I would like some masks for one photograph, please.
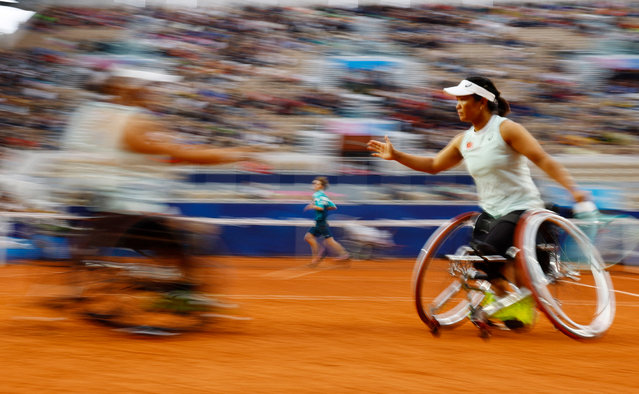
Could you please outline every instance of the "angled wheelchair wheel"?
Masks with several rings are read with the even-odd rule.
[[[78,265],[75,276],[80,290],[78,300],[79,313],[91,321],[127,332],[154,335],[168,335],[201,329],[207,321],[205,312],[209,309],[206,300],[197,298],[197,286],[190,280],[186,262],[190,257],[182,239],[162,218],[146,217],[118,217],[118,226],[103,228],[103,237],[91,237],[90,244],[84,247],[84,252],[78,259]]]
[[[440,327],[456,326],[468,317],[471,303],[479,304],[484,295],[476,294],[469,302],[468,292],[463,288],[462,281],[451,272],[451,264],[445,256],[447,254],[456,254],[457,248],[468,244],[472,236],[473,225],[479,213],[475,212],[469,212],[457,216],[441,226],[430,236],[421,250],[414,267],[412,283],[416,308],[420,318],[431,330],[436,335]]]
[[[516,229],[514,242],[519,251],[516,259],[518,267],[535,298],[538,306],[558,330],[575,339],[588,339],[601,337],[612,324],[615,312],[615,300],[612,282],[599,253],[587,237],[575,224],[553,212],[539,209],[527,212],[520,221]]]
[[[104,259],[99,261],[95,260],[84,269],[83,288],[78,304],[81,316],[95,323],[130,333],[154,335],[170,335],[202,329],[206,323],[206,305],[194,306],[191,299],[184,296],[185,291],[166,281],[148,278],[146,273],[139,271],[134,274],[119,262]]]

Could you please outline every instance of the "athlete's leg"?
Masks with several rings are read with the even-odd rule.
[[[345,260],[349,258],[349,255],[345,248],[331,236],[331,237],[326,238],[325,241],[326,245],[337,255],[339,260]]]
[[[483,262],[475,264],[477,268],[485,272],[488,276],[492,289],[499,299],[498,301],[484,299],[482,306],[490,316],[502,321],[509,328],[514,329],[528,327],[534,322],[536,315],[534,301],[531,296],[521,295],[519,288],[523,282],[523,277],[517,270],[513,260],[507,254],[508,249],[513,245],[514,232],[521,215],[525,211],[514,211],[497,219],[484,212],[477,219],[473,233],[473,238],[469,243],[471,247],[481,255],[485,256],[492,255],[501,255],[510,259],[505,262]],[[500,305],[495,302],[505,302],[511,297],[520,297],[511,305],[502,306],[495,310]]]
[[[496,219],[486,213],[482,213],[478,219],[473,234],[474,238],[470,245],[481,254],[486,255],[494,254],[505,256],[507,251],[513,244],[513,236],[515,228],[520,217],[524,211],[518,210]],[[510,289],[510,282],[517,285],[521,284],[514,266],[511,262],[505,263],[479,263],[477,267],[487,273],[495,291],[498,295],[502,295]]]
[[[306,242],[310,245],[311,251],[312,259],[310,264],[311,266],[319,264],[320,257],[318,252],[319,248],[316,236],[311,233],[312,229],[306,233],[304,238]]]
[[[469,244],[479,255],[487,256],[499,254],[496,248],[486,241],[497,219],[483,211],[478,217],[475,223],[473,230],[472,238]],[[474,264],[476,268],[486,273],[490,281],[495,286],[495,291],[499,294],[505,291],[504,287],[502,284],[503,280],[502,275],[503,263],[495,262],[483,262]]]

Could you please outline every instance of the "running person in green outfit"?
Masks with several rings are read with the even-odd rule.
[[[328,178],[321,176],[313,180],[312,185],[314,192],[312,197],[313,201],[304,208],[305,211],[310,210],[315,210],[315,226],[309,229],[304,238],[310,245],[312,254],[312,262],[307,266],[312,267],[317,266],[321,259],[319,244],[317,238],[319,237],[323,238],[326,246],[338,256],[338,261],[349,261],[349,255],[342,245],[337,242],[332,235],[327,221],[328,211],[337,209],[337,207],[329,198],[324,191],[328,188]]]

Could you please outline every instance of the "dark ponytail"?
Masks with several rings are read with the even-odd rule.
[[[510,107],[508,102],[502,97],[497,89],[491,80],[487,78],[479,76],[472,76],[465,79],[476,84],[482,87],[495,95],[495,101],[491,102],[488,102],[488,108],[492,113],[496,113],[500,116],[506,116],[510,111]],[[481,99],[481,96],[475,95],[477,99]]]
[[[490,107],[491,111],[496,112],[499,116],[503,116],[507,115],[510,111],[510,107],[508,102],[504,98],[497,94],[496,99],[497,103],[495,104],[494,102],[489,104],[489,109]]]

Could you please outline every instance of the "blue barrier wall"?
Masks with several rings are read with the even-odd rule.
[[[217,253],[252,256],[276,256],[309,255],[309,247],[303,239],[304,235],[313,222],[312,212],[303,212],[304,204],[278,203],[194,203],[173,203],[185,216],[221,218],[246,218],[293,219],[307,219],[308,226],[296,225],[224,225],[218,238],[208,240]],[[447,220],[459,214],[469,211],[477,211],[478,207],[474,204],[436,205],[419,204],[411,205],[385,204],[340,204],[339,209],[329,216],[333,234],[339,242],[348,236],[338,222],[343,219],[372,220],[386,219],[399,220]],[[436,226],[398,226],[394,227],[377,227],[378,229],[388,231],[393,235],[393,240],[397,246],[386,252],[397,257],[416,257],[421,248]],[[561,215],[570,216],[570,207],[559,207]],[[639,216],[638,212],[623,212],[635,216]]]
[[[313,222],[313,212],[303,212],[304,204],[276,203],[203,203],[184,202],[171,204],[186,216],[220,218],[264,218],[285,220],[290,219],[307,219],[307,225],[224,225],[218,237],[205,240],[211,247],[204,251],[224,254],[254,256],[276,256],[309,255],[309,247],[303,239],[304,235]],[[333,234],[338,241],[344,240],[347,236],[344,230],[339,224],[340,219],[374,220],[379,219],[406,220],[442,219],[447,220],[461,213],[479,209],[473,204],[446,205],[350,204],[340,204],[339,209],[329,216]],[[399,227],[376,227],[391,232],[396,246],[386,252],[398,257],[416,257],[427,238],[434,231],[435,227]]]
[[[213,248],[203,251],[225,255],[262,256],[291,256],[310,255],[309,245],[302,239],[309,227],[279,226],[223,226],[222,232],[218,238],[213,241]],[[430,234],[434,231],[435,227],[410,228],[406,227],[393,228],[389,227],[377,227],[381,230],[387,230],[391,232],[396,246],[392,248],[377,250],[381,254],[398,257],[417,257],[418,253]],[[347,237],[341,227],[332,227],[332,232],[337,240],[343,244]]]
[[[439,184],[444,183],[468,185],[474,184],[471,176],[467,174],[440,174],[436,175],[424,174],[398,175],[366,174],[359,174],[355,175],[328,175],[327,177],[331,185],[347,184],[352,185],[387,185],[391,184],[412,185]],[[192,183],[228,183],[235,184],[250,183],[273,184],[310,184],[316,175],[308,174],[267,174],[245,173],[213,173],[199,172],[197,173],[191,173],[185,176],[185,180]]]
[[[216,253],[230,255],[261,256],[293,256],[310,254],[309,246],[303,239],[306,232],[313,224],[313,212],[304,212],[305,203],[257,202],[176,202],[169,204],[178,209],[181,215],[192,217],[219,218],[262,218],[283,220],[282,225],[223,225],[221,233],[213,236],[202,236],[203,242],[199,250],[203,253]],[[337,211],[332,211],[329,218],[335,238],[341,242],[346,236],[344,229],[339,225],[339,220],[378,220],[382,219],[401,220],[431,220],[436,219],[447,220],[461,213],[479,209],[473,204],[441,205],[413,204],[409,205],[393,204],[355,204],[341,203]],[[435,227],[410,227],[398,226],[396,227],[375,227],[381,230],[389,231],[393,236],[393,240],[397,246],[387,252],[391,255],[401,257],[415,257]],[[284,222],[291,219],[306,221],[304,225],[292,225]],[[75,207],[71,212],[82,215],[86,212],[82,207]]]
[[[217,203],[182,202],[170,204],[186,216],[225,218],[240,218],[244,217],[280,219],[303,218],[313,219],[313,213],[302,211],[307,203]],[[332,212],[329,216],[329,221],[337,216],[363,220],[386,219],[448,219],[458,214],[471,210],[478,210],[477,205],[473,204],[443,205],[434,205],[420,204],[410,205],[388,204],[340,204],[338,210]]]
[[[309,255],[309,248],[304,239],[304,235],[313,222],[312,212],[303,212],[304,203],[262,203],[254,202],[232,203],[216,203],[180,202],[171,204],[180,210],[183,215],[194,217],[227,218],[265,218],[282,220],[282,225],[260,225],[236,223],[232,225],[223,225],[218,235],[202,235],[203,241],[200,252],[252,256],[290,256]],[[329,216],[333,233],[338,241],[346,240],[348,235],[339,220],[378,220],[382,219],[401,220],[447,220],[461,213],[479,209],[473,204],[439,205],[416,204],[412,205],[386,204],[340,204],[340,208]],[[437,226],[398,226],[391,227],[376,226],[380,230],[389,231],[396,246],[384,252],[390,256],[415,258],[426,240]],[[64,258],[68,254],[64,249],[66,245],[64,238],[43,246],[45,239],[33,238],[33,245],[7,250],[7,258]],[[629,214],[639,218],[639,212],[609,212]],[[568,208],[562,207],[563,215],[569,214]],[[287,219],[296,221],[291,223]]]

